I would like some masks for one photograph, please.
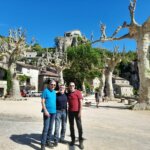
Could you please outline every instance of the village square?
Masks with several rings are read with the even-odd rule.
[[[36,41],[36,37],[27,41],[27,33],[25,29],[21,27],[15,29],[10,27],[7,36],[0,35],[0,150],[46,150],[50,149],[65,150],[76,150],[80,149],[91,150],[150,150],[150,72],[150,17],[147,13],[147,19],[141,24],[137,23],[135,17],[138,1],[131,0],[126,8],[126,12],[129,12],[130,21],[125,21],[122,15],[122,24],[115,28],[111,34],[107,32],[106,24],[100,21],[99,26],[100,33],[98,38],[94,40],[94,35],[92,32],[89,39],[78,29],[73,29],[69,31],[64,31],[63,36],[55,35],[53,46],[43,47]],[[125,39],[135,40],[137,50],[133,51],[127,49],[125,43],[122,48],[115,44],[111,51],[101,45],[106,43],[115,41],[119,42]],[[60,112],[65,114],[65,130],[63,126],[63,118],[61,123],[62,127],[56,130],[57,124],[57,116]],[[66,99],[65,105],[61,102],[57,102],[60,95],[65,95],[62,100]],[[54,121],[50,120],[48,127],[46,121],[54,116]],[[73,95],[78,98],[77,102],[71,102],[74,100]],[[55,103],[47,103],[54,98]],[[64,129],[65,138],[61,135]],[[50,104],[55,105],[53,110],[50,105]],[[53,91],[56,96],[51,96]],[[59,137],[57,137],[57,130],[59,133]],[[77,91],[77,94],[71,95]],[[76,120],[75,124],[72,118]],[[96,46],[100,43],[100,47]],[[71,126],[75,126],[75,134],[74,127]]]

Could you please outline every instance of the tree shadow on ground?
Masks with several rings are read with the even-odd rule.
[[[10,138],[11,140],[19,144],[26,145],[27,145],[31,147],[36,150],[40,150],[40,148],[39,147],[34,144],[36,144],[40,145],[41,144],[40,140],[41,138],[41,134],[23,134],[21,135],[11,135]]]

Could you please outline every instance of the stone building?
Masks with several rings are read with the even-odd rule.
[[[37,52],[33,51],[29,52],[31,51],[27,51],[26,53],[25,51],[25,57],[28,58],[35,58],[37,56]]]
[[[80,42],[86,42],[87,40],[82,34],[80,31],[81,30],[71,30],[73,31],[68,31],[64,33],[64,37],[60,37],[60,36],[55,38],[55,42],[57,50],[62,52],[66,52],[64,51],[70,46],[77,46],[79,41],[78,42],[78,37],[80,37],[82,41]]]
[[[7,94],[7,83],[6,79],[4,79],[6,75],[6,73],[5,75],[6,71],[4,69],[0,68],[0,97],[1,97]]]
[[[17,62],[16,67],[17,75],[25,75],[29,77],[29,79],[28,84],[29,84],[34,87],[35,87],[35,90],[37,93],[38,89],[38,78],[39,72],[38,68],[31,65],[26,64],[21,62]],[[24,86],[28,85],[27,84],[26,82]]]
[[[28,83],[27,83],[23,86],[27,86],[27,84],[32,85],[30,86],[35,87],[35,92],[38,92],[43,90],[43,87],[46,80],[51,79],[55,79],[57,82],[58,78],[58,75],[54,69],[50,69],[44,70],[41,71],[39,68],[32,65],[26,64],[21,62],[17,62],[16,67],[17,75],[25,75],[29,77],[29,79]]]
[[[38,87],[38,91],[42,91],[44,89],[45,85],[45,82],[46,84],[48,80],[55,80],[56,82],[57,83],[59,79],[59,78],[58,74],[57,74],[55,69],[53,68],[48,68],[45,70],[43,70],[39,72],[39,78],[38,83],[39,83]]]
[[[73,31],[69,31],[64,33],[64,37],[76,37],[74,36],[78,37],[78,36],[82,37],[82,35],[80,31],[81,30],[71,30]]]
[[[0,80],[0,97],[1,97],[7,94],[7,81],[3,80]]]
[[[118,96],[127,96],[128,97],[133,96],[133,86],[130,85],[129,81],[124,79],[125,78],[117,77],[113,77],[113,84],[114,90],[114,94]]]

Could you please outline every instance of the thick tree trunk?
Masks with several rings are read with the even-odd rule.
[[[59,82],[60,84],[64,84],[63,74],[63,70],[61,69],[58,71],[59,75]]]
[[[114,94],[113,90],[112,79],[113,71],[110,71],[108,68],[106,75],[105,73],[106,77],[106,94],[110,100],[113,100],[114,98]]]
[[[104,97],[104,93],[105,79],[105,75],[103,71],[102,76],[100,80],[100,95],[102,99]]]
[[[17,79],[13,78],[12,80],[13,84],[12,93],[12,97],[16,99],[20,99],[21,97],[20,90],[19,81]]]
[[[21,99],[22,98],[20,92],[19,80],[16,79],[16,75],[15,71],[16,67],[16,64],[12,63],[14,64],[11,64],[10,69],[12,77],[12,83],[13,83],[12,87],[13,85],[12,90],[12,97],[14,100],[19,99]]]
[[[139,36],[138,40],[137,38],[138,55],[138,64],[139,74],[140,82],[139,95],[139,99],[138,101],[139,103],[135,105],[134,109],[150,109],[150,32],[147,33],[143,35],[141,33],[141,37]]]

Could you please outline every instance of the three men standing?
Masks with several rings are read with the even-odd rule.
[[[68,113],[70,128],[71,137],[71,141],[70,145],[72,146],[76,143],[75,142],[74,119],[75,120],[77,125],[79,136],[79,145],[80,149],[84,149],[83,142],[83,136],[82,138],[83,133],[81,120],[82,100],[83,99],[80,91],[76,90],[74,82],[70,82],[67,97],[65,94],[65,88],[64,84],[59,86],[59,91],[56,97],[56,93],[54,89],[56,85],[56,81],[50,81],[48,88],[45,89],[42,94],[42,103],[43,117],[44,125],[42,134],[41,145],[41,150],[45,150],[45,148],[46,142],[51,149],[54,145],[56,146],[58,145],[60,124],[61,124],[60,142],[64,143],[65,134],[66,130],[67,106],[67,101],[68,103]],[[55,127],[54,140],[54,144],[53,146],[52,139],[52,133],[54,122],[55,119]]]

